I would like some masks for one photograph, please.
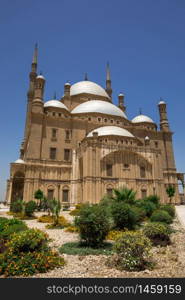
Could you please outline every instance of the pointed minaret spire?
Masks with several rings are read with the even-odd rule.
[[[36,42],[35,46],[33,58],[32,63],[33,63],[37,64],[38,52],[38,45]]]
[[[55,101],[57,97],[56,92],[55,90],[53,98]]]
[[[32,72],[36,73],[37,72],[37,68],[38,56],[38,46],[36,42],[33,56],[32,63]]]
[[[142,108],[139,108],[139,114],[142,115]]]
[[[106,71],[106,91],[110,98],[112,99],[112,93],[111,82],[110,69],[109,62],[107,62]]]
[[[107,62],[106,71],[106,81],[111,81],[110,74],[110,67],[109,62]]]
[[[88,77],[87,73],[85,73],[84,80],[87,81],[88,81]]]

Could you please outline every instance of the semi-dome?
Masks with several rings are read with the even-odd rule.
[[[122,117],[127,118],[124,112],[119,108],[115,105],[111,103],[99,100],[89,100],[91,101],[87,101],[75,107],[71,112],[72,114],[83,113],[100,113],[105,114]]]
[[[71,86],[70,91],[70,96],[72,96],[84,93],[88,94],[97,95],[95,96],[100,96],[104,97],[109,98],[109,97],[105,90],[99,85],[93,82],[86,80],[85,81],[81,81],[76,83]]]
[[[57,100],[51,100],[49,101],[48,101],[44,103],[44,107],[54,107],[61,108],[67,110],[69,109],[61,102]]]
[[[18,163],[22,164],[26,163],[21,159],[20,158],[18,159],[13,163]]]
[[[131,133],[127,130],[126,129],[115,126],[102,126],[104,127],[100,127],[95,129],[88,134],[87,137],[92,137],[94,132],[98,133],[98,136],[103,136],[114,135],[119,136],[130,137],[134,138],[133,134]]]
[[[142,115],[139,115],[134,118],[133,117],[132,123],[142,123],[143,122],[154,123],[154,122],[150,117],[140,114]]]

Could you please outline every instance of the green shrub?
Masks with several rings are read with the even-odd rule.
[[[141,223],[146,217],[146,210],[141,207],[133,206],[131,207],[133,212],[135,213],[136,217],[137,223]]]
[[[147,197],[146,196],[147,201],[154,203],[156,206],[159,206],[160,202],[159,204],[160,198],[156,195],[151,195]]]
[[[35,252],[17,253],[16,255],[8,252],[3,254],[4,255],[0,255],[0,274],[2,274],[7,277],[10,276],[27,276],[32,275],[36,273],[42,273],[47,272],[47,271],[56,267],[63,266],[65,262],[63,258],[59,256],[56,252],[49,250],[45,251],[47,252],[39,252],[33,251]]]
[[[136,192],[132,189],[128,189],[128,188],[123,187],[118,189],[113,189],[113,195],[112,197],[115,202],[122,202],[132,205],[135,203]]]
[[[151,201],[149,201],[146,197],[145,199],[139,200],[136,201],[136,206],[140,208],[144,211],[145,211],[146,216],[149,217],[151,216],[154,211],[155,211],[157,207],[156,204],[155,204]]]
[[[121,235],[126,231],[121,230],[123,231],[119,230],[120,231],[116,230],[113,230],[109,231],[109,232],[106,238],[107,240],[111,240],[116,241],[119,237],[120,239]]]
[[[25,223],[20,220],[16,219],[14,219],[0,218],[0,253],[3,253],[6,249],[6,243],[9,239],[10,240],[12,234],[18,232],[22,231],[27,229],[27,227]]]
[[[60,250],[59,248],[61,254],[65,253],[69,255],[78,255],[82,256],[89,255],[109,255],[113,254],[113,248],[111,243],[105,243],[101,245],[103,246],[99,248],[95,248],[87,247],[87,244],[77,242],[73,242],[71,243],[67,243],[61,246]]]
[[[116,228],[119,229],[126,229],[124,228],[130,229],[134,229],[138,223],[139,221],[139,216],[135,209],[134,209],[128,204],[126,204],[122,202],[116,202],[112,207],[112,215],[114,222]]]
[[[149,223],[145,224],[145,225],[143,228],[143,233],[152,241],[153,245],[158,245],[165,246],[170,243],[170,235],[172,232],[172,231],[168,225],[164,223],[154,222]]]
[[[105,239],[109,231],[110,225],[109,220],[106,214],[106,211],[99,205],[95,204],[93,205],[87,205],[83,207],[80,211],[80,215],[75,218],[75,224],[79,229],[80,236],[82,241],[85,241],[87,246],[94,247],[100,247]]]
[[[69,214],[72,216],[78,216],[80,214],[80,210],[88,204],[80,203],[75,205],[75,209],[71,210]]]
[[[167,224],[171,224],[173,220],[173,219],[169,214],[167,211],[163,210],[156,210],[158,211],[154,211],[150,218],[151,222],[163,222]]]
[[[12,202],[10,206],[10,210],[14,213],[21,213],[23,211],[24,205],[23,201],[22,199],[18,199],[18,200]]]
[[[22,231],[27,229],[27,225],[22,221],[18,219],[13,218],[13,219],[0,218],[0,238],[2,238],[6,240],[9,239],[10,235],[16,232]]]
[[[46,250],[47,249],[48,235],[38,229],[29,229],[18,233],[16,233],[12,235],[11,239],[6,245],[11,253],[17,254],[20,252],[29,252]]]
[[[0,232],[0,238],[2,238],[4,240],[9,240],[12,234],[15,233],[26,230],[28,228],[25,223],[20,224],[22,223],[18,224],[11,224],[13,225],[7,224],[7,225],[4,229],[4,230]]]
[[[2,254],[0,254],[0,275],[2,274],[5,276],[26,276],[31,275],[35,273],[41,272],[45,272],[50,269],[60,266],[64,265],[64,259],[59,256],[56,252],[52,251],[48,245],[49,240],[47,234],[39,230],[35,229],[29,229],[24,231],[11,235],[11,239],[6,244],[6,251]]]
[[[0,232],[4,230],[4,228],[6,225],[7,223],[8,225],[9,219],[4,217],[0,217]]]
[[[174,205],[166,204],[165,205],[161,205],[160,208],[162,210],[163,210],[167,211],[172,218],[176,217],[175,216],[175,206]]]
[[[30,201],[26,203],[25,206],[25,215],[30,217],[34,215],[33,214],[37,207],[37,205],[35,201]]]
[[[148,258],[150,257],[151,243],[150,241],[142,232],[138,231],[126,231],[116,242],[114,246],[114,248],[118,255],[118,260],[117,262],[120,268],[123,269],[130,271],[137,271],[144,270],[148,264]]]

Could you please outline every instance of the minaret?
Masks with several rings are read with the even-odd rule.
[[[21,145],[20,153],[20,157],[23,158],[24,154],[25,143],[27,139],[30,126],[31,116],[31,109],[33,98],[34,100],[35,83],[37,75],[37,69],[38,51],[38,47],[36,43],[35,47],[32,61],[31,66],[31,71],[29,74],[29,88],[27,94],[27,106],[26,119],[25,126],[24,137],[23,141]]]
[[[166,103],[161,99],[159,103],[158,104],[160,119],[160,127],[161,131],[170,131],[167,115],[166,108]]]
[[[45,79],[43,75],[41,74],[37,76],[35,81],[35,85],[34,98],[32,104],[32,112],[38,113],[42,113],[43,111],[43,104],[44,106],[43,97],[44,93]]]
[[[107,62],[106,73],[106,91],[110,98],[112,99],[112,93],[111,82],[110,71],[109,62]]]
[[[124,104],[124,99],[125,95],[121,93],[118,95],[118,106],[124,113],[126,110],[126,106]]]

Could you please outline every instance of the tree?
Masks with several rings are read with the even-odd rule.
[[[49,209],[51,210],[53,219],[54,221],[54,226],[58,225],[59,223],[59,217],[61,209],[61,204],[59,200],[56,200],[55,198],[51,200],[49,200]]]
[[[123,202],[130,204],[134,204],[135,202],[135,200],[136,192],[131,189],[125,188],[123,187],[119,189],[114,189],[113,192],[114,193],[112,198],[117,202],[121,202],[125,201]]]
[[[34,198],[38,200],[39,200],[39,204],[38,207],[40,211],[42,204],[42,199],[44,198],[44,194],[43,193],[39,188],[36,192],[35,190]]]
[[[174,198],[175,192],[175,187],[171,185],[170,185],[166,188],[166,192],[170,200],[170,204],[172,201],[173,196]]]

